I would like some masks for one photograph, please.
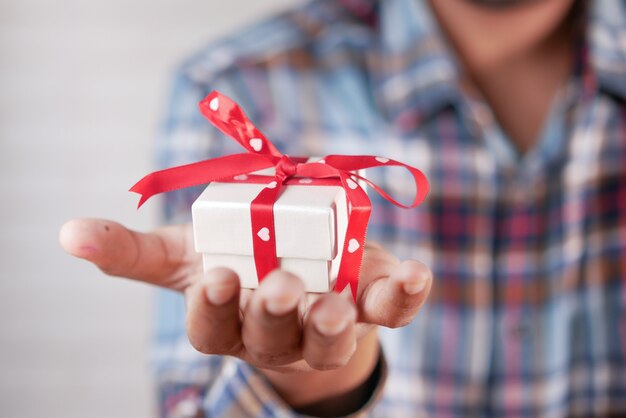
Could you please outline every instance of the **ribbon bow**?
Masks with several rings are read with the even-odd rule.
[[[269,140],[254,126],[235,102],[214,90],[199,105],[201,113],[217,128],[243,146],[248,152],[226,156],[153,172],[140,180],[129,190],[141,194],[138,208],[155,194],[217,181],[225,182],[240,181],[267,184],[251,203],[251,215],[254,258],[259,281],[279,266],[276,254],[273,207],[284,185],[295,184],[319,184],[340,186],[345,190],[349,209],[347,230],[342,251],[342,258],[334,290],[339,293],[349,284],[353,298],[356,299],[367,226],[371,210],[371,203],[367,195],[356,181],[361,180],[369,185],[385,199],[402,208],[414,208],[422,202],[428,193],[428,181],[422,172],[415,168],[391,159],[375,156],[359,155],[355,156],[329,155],[318,161],[307,164],[306,158],[291,157],[281,154]],[[412,176],[416,186],[415,198],[410,205],[403,205],[391,197],[380,187],[355,173],[355,171],[381,166],[398,166],[407,169]],[[250,173],[270,167],[275,168],[275,176],[250,175]]]

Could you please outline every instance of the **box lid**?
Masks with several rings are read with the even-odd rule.
[[[277,257],[332,260],[343,243],[343,235],[347,226],[347,212],[345,191],[340,186],[320,186],[295,184],[284,187],[274,206]],[[212,182],[192,205],[192,214],[194,226],[194,235],[196,251],[203,253],[253,255],[253,249],[250,212],[250,203],[266,185],[261,184]]]

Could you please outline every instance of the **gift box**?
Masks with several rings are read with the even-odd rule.
[[[284,155],[254,126],[235,102],[217,92],[211,92],[200,104],[200,112],[222,132],[239,143],[248,152],[225,156],[150,173],[135,184],[130,190],[141,195],[138,208],[154,194],[210,183],[192,206],[195,246],[203,255],[204,270],[219,266],[231,268],[238,273],[244,287],[255,288],[264,277],[277,267],[287,270],[302,278],[309,292],[340,291],[349,286],[352,297],[356,299],[371,204],[363,186],[365,182],[372,190],[394,205],[405,208],[413,208],[420,204],[428,194],[428,183],[422,172],[415,168],[389,158],[367,155],[330,155],[313,161]],[[364,178],[361,170],[393,166],[406,169],[412,177],[416,187],[413,202],[405,206],[395,200],[380,187]]]
[[[348,210],[345,191],[338,185],[316,185],[311,178],[300,178],[291,185],[286,185],[273,205],[276,254],[280,268],[296,275],[303,281],[307,292],[328,292],[333,288],[341,260],[341,254],[348,221]],[[238,273],[243,288],[257,288],[259,283],[255,262],[251,218],[251,203],[267,184],[242,183],[249,176],[239,176],[239,182],[214,182],[208,185],[192,206],[192,212],[195,246],[197,252],[202,253],[204,271],[220,266],[229,268]],[[269,239],[269,228],[261,228],[254,234],[262,239]],[[268,169],[254,174],[274,176],[276,170]],[[310,163],[320,159],[309,159]]]

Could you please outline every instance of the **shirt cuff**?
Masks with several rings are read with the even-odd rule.
[[[388,374],[388,368],[382,348],[380,346],[378,359],[371,374],[366,381],[356,388],[348,392],[340,394],[335,397],[317,402],[313,405],[310,408],[319,408],[321,403],[325,404],[327,410],[332,410],[334,405],[340,406],[344,401],[346,397],[352,393],[356,396],[366,397],[365,401],[356,411],[344,416],[349,417],[365,417],[370,412],[382,397]],[[305,406],[297,409],[301,412],[300,417],[317,417],[314,415],[310,415],[306,413],[309,408]]]
[[[297,412],[281,398],[264,376],[252,366],[238,359],[231,357],[223,357],[222,367],[212,384],[207,388],[202,403],[202,411],[205,417],[233,417],[242,418],[246,417],[265,418],[301,418],[314,416]],[[357,410],[346,416],[353,417],[361,417],[366,415],[374,406],[382,396],[387,377],[387,364],[381,348],[376,366],[365,384],[368,386],[370,393],[365,403]],[[339,398],[347,394],[343,394],[336,397]]]

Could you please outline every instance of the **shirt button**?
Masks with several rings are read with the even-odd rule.
[[[503,318],[502,327],[503,335],[517,341],[521,340],[525,340],[531,337],[532,331],[532,327],[530,323],[520,315],[516,314],[517,315],[508,315]]]
[[[509,196],[510,202],[518,206],[528,203],[529,195],[529,190],[530,185],[525,183],[522,181],[511,181],[507,187],[510,191],[509,192]]]
[[[509,326],[508,333],[510,337],[515,338],[519,340],[527,339],[530,335],[530,328],[527,323],[522,322],[518,322]]]

